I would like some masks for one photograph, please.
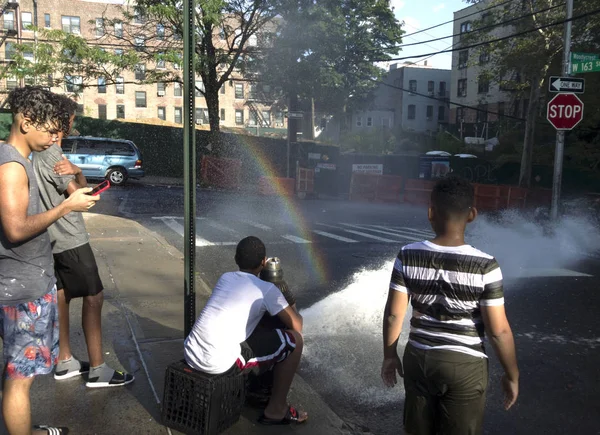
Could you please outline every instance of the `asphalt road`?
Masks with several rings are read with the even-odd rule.
[[[199,190],[197,194],[196,270],[210,287],[224,271],[235,269],[233,257],[236,242],[246,235],[256,235],[265,242],[269,255],[279,256],[282,260],[286,279],[296,294],[305,319],[306,353],[301,370],[303,375],[344,419],[356,425],[357,429],[379,434],[401,433],[403,389],[385,390],[378,376],[381,354],[381,318],[392,261],[401,245],[428,237],[430,232],[424,210],[406,205],[369,204],[330,200],[293,201],[242,194]],[[470,243],[498,257],[505,276],[507,310],[516,336],[521,373],[521,396],[515,408],[508,413],[501,410],[499,382],[501,372],[494,356],[490,358],[491,371],[485,429],[486,434],[600,434],[598,406],[600,402],[600,333],[595,308],[600,306],[598,287],[600,234],[583,216],[565,218],[554,231],[543,229],[517,214],[507,214],[493,220],[481,217],[468,232]],[[161,234],[173,245],[183,251],[183,191],[181,187],[132,185],[107,191],[93,211],[128,217]]]

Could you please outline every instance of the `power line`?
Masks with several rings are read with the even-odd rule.
[[[498,27],[503,26],[512,22],[517,21],[536,14],[545,12],[561,7],[565,5],[565,3],[560,3],[560,4],[536,11],[507,20],[502,22],[496,23],[479,28],[478,28],[467,33],[470,35],[476,32],[480,32]],[[419,42],[413,43],[402,44],[393,48],[400,48],[422,44],[425,44],[459,36],[466,34],[464,33],[458,33],[449,35]]]
[[[374,62],[380,62],[404,60],[409,59],[452,52],[459,50],[464,50],[494,43],[531,33],[543,29],[559,25],[580,19],[600,13],[600,9],[596,9],[596,10],[579,15],[568,19],[557,21],[512,34],[502,37],[469,45],[435,52],[396,58],[378,59],[368,60]]]
[[[480,14],[483,12],[508,4],[513,2],[515,0],[508,0],[499,4],[488,7],[467,15],[460,18],[467,18],[471,16]],[[443,23],[438,24],[412,33],[403,35],[404,37],[408,37],[417,34],[454,22],[454,20],[450,20]]]

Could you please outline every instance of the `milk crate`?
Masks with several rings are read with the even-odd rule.
[[[228,374],[216,375],[210,375],[194,370],[183,360],[170,364],[166,371],[162,409],[162,422],[166,426],[187,434],[215,435],[224,431],[238,421],[245,401],[245,376]]]

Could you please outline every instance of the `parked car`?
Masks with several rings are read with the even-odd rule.
[[[81,168],[86,178],[95,179],[108,179],[112,185],[120,186],[124,184],[128,178],[138,179],[144,176],[141,152],[132,141],[115,139],[79,136],[62,139],[62,153],[74,164]]]

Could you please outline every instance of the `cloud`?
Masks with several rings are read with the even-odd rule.
[[[445,8],[445,4],[443,3],[441,3],[433,7],[433,12],[436,13],[440,11]]]

